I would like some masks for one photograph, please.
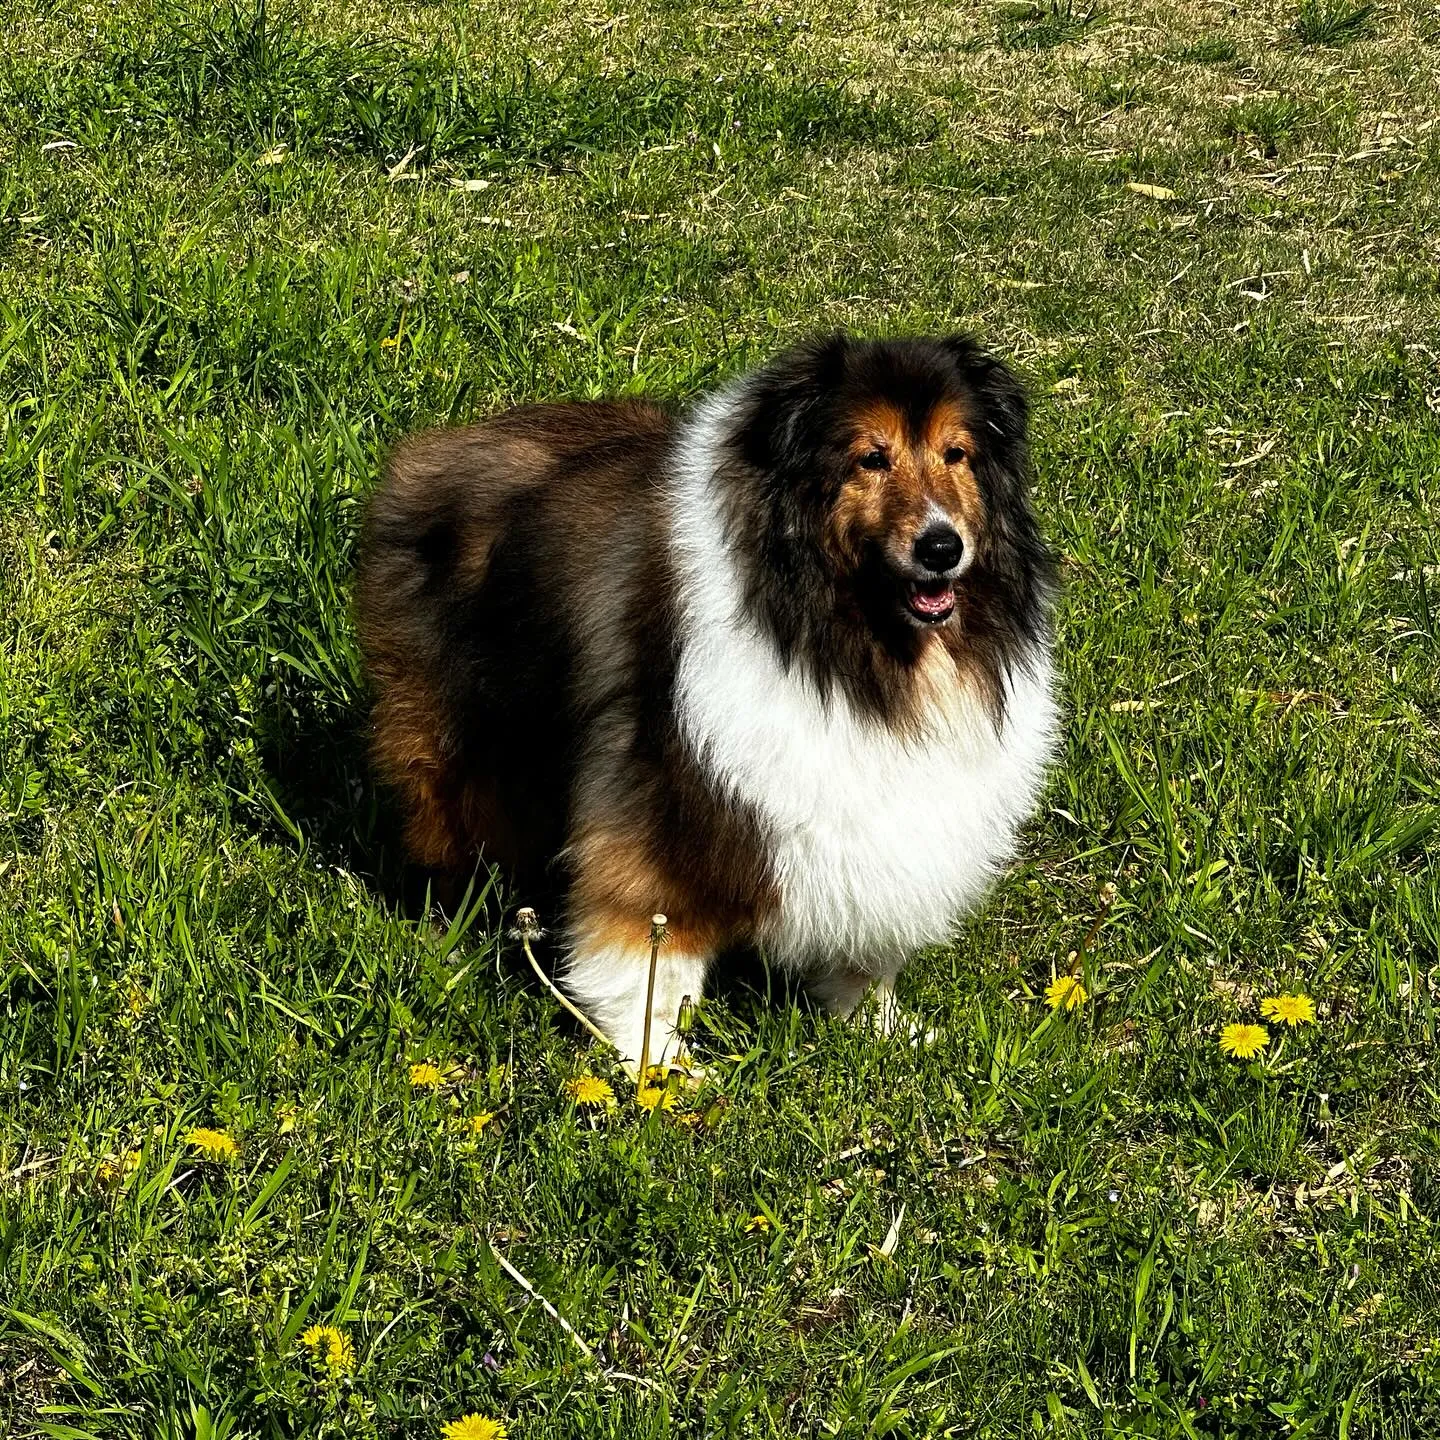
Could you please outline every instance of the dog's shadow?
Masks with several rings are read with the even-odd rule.
[[[286,725],[259,725],[257,744],[263,766],[263,802],[281,828],[306,849],[311,867],[336,866],[352,874],[382,903],[414,924],[446,928],[474,902],[484,904],[483,926],[505,931],[520,905],[533,908],[549,932],[535,948],[536,959],[552,977],[563,967],[554,929],[560,906],[560,882],[523,895],[511,888],[504,874],[492,874],[480,863],[469,877],[442,876],[408,862],[404,853],[400,810],[369,768],[369,716],[363,707],[289,714]],[[725,1036],[708,1037],[719,1043],[737,1043],[779,1007],[807,1004],[803,989],[789,972],[768,966],[757,950],[743,946],[719,956],[706,983],[707,1011],[720,1017]],[[539,990],[518,945],[506,944],[508,972]]]
[[[368,762],[369,722],[365,707],[325,710],[309,707],[287,713],[284,722],[268,717],[257,726],[256,740],[263,771],[260,799],[282,829],[309,854],[311,865],[336,866],[354,875],[382,901],[414,920],[425,918],[432,878],[406,860],[401,843],[400,818],[393,804],[375,780]]]

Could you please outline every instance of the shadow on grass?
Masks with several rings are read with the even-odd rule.
[[[285,724],[269,721],[258,726],[257,747],[264,774],[258,796],[282,828],[320,864],[339,867],[351,873],[412,919],[426,915],[432,876],[406,861],[401,840],[401,815],[390,797],[370,772],[367,753],[369,737],[368,706],[344,710],[310,708]]]
[[[536,958],[549,975],[556,978],[564,967],[559,930],[563,914],[563,875],[557,871],[539,886],[518,892],[503,871],[491,871],[479,860],[470,875],[443,875],[408,862],[402,849],[402,813],[368,765],[369,711],[363,706],[285,728],[265,727],[259,747],[265,774],[264,799],[277,822],[309,853],[311,864],[341,866],[410,922],[445,927],[479,924],[489,931],[508,928],[518,907],[531,906],[545,931],[535,948]],[[737,947],[719,956],[707,980],[706,994],[718,1022],[717,1030],[701,1027],[699,1052],[744,1048],[765,1013],[807,1003],[803,985],[789,971],[769,966],[754,947]],[[518,945],[507,945],[505,967],[513,976],[540,991]],[[581,1030],[566,1016],[562,1023],[582,1040]],[[469,914],[480,905],[482,915]]]

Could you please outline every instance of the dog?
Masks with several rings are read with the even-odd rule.
[[[1043,783],[1058,724],[1052,661],[1056,566],[1031,510],[1025,393],[1008,368],[967,336],[866,341],[838,335],[800,345],[679,414],[643,400],[535,405],[402,441],[369,508],[357,584],[357,625],[375,692],[373,763],[401,803],[410,858],[440,875],[470,875],[478,859],[504,868],[522,896],[551,886],[559,904],[562,984],[633,1066],[645,1031],[652,912],[669,917],[654,984],[652,1059],[676,1055],[676,1016],[687,996],[698,1002],[712,961],[733,947],[752,946],[802,978],[824,1009],[896,1028],[895,979],[916,951],[948,940],[1009,858]]]

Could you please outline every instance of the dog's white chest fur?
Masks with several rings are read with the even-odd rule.
[[[784,667],[773,646],[743,612],[739,577],[725,540],[706,459],[709,427],[723,422],[723,403],[712,403],[685,437],[676,485],[672,543],[680,578],[680,653],[675,700],[683,735],[721,791],[755,808],[765,824],[780,899],[760,938],[775,961],[800,968],[893,972],[914,949],[945,940],[1012,852],[1016,831],[1037,797],[1057,724],[1048,653],[1037,650],[1028,669],[1012,674],[1003,728],[997,732],[979,696],[958,681],[939,645],[921,734],[905,737],[857,713],[839,692],[824,700],[808,677]]]

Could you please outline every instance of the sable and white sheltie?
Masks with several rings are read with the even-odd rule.
[[[837,335],[803,345],[678,415],[641,401],[532,405],[465,428],[416,435],[399,446],[370,511],[358,586],[358,621],[376,692],[374,763],[403,803],[411,858],[438,871],[469,874],[478,856],[509,871],[521,899],[543,885],[559,906],[563,984],[629,1060],[640,1053],[654,911],[670,917],[654,990],[652,1058],[674,1050],[676,1013],[687,995],[697,1000],[713,959],[746,944],[801,975],[825,1008],[849,1015],[874,986],[873,1018],[893,1028],[895,978],[914,951],[946,939],[1011,853],[1018,826],[1035,802],[1057,725],[1051,663],[1054,568],[1028,501],[1027,402],[1011,372],[966,337],[862,342]]]

